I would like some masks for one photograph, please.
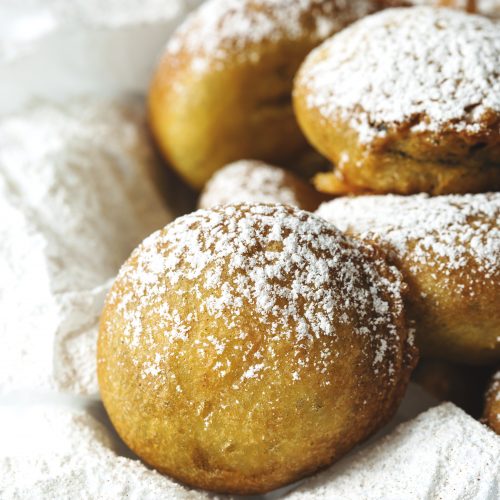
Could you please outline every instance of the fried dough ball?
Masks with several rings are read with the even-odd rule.
[[[126,444],[147,463],[189,485],[221,492],[244,494],[268,492],[328,465],[379,428],[393,414],[405,390],[416,355],[405,319],[403,297],[405,286],[397,269],[388,265],[372,246],[349,238],[315,215],[284,205],[260,205],[242,204],[202,210],[180,218],[144,241],[124,265],[108,297],[101,320],[98,348],[98,376],[104,404],[114,425]]]
[[[321,202],[326,201],[324,196],[317,192],[312,186],[285,169],[254,160],[242,160],[228,165],[217,171],[206,185],[202,193],[198,204],[200,208],[209,208],[219,205],[239,203],[279,203],[293,206],[310,211],[316,210]]]
[[[190,16],[169,42],[152,82],[149,98],[150,122],[158,144],[169,162],[193,188],[200,189],[216,170],[229,163],[246,157],[299,168],[302,167],[302,156],[309,154],[310,149],[296,122],[291,103],[291,95],[294,76],[305,56],[316,46],[330,36],[361,17],[377,10],[380,2],[373,0],[360,0],[347,2],[343,0],[209,0]]]
[[[500,435],[500,370],[494,376],[490,387],[486,396],[486,406],[483,419],[486,424],[498,434]]]
[[[497,24],[487,18],[445,8],[414,7],[387,10],[364,19],[331,38],[311,53],[301,68],[295,84],[294,103],[300,125],[312,144],[335,165],[334,171],[316,176],[316,188],[325,192],[359,191],[406,194],[424,192],[432,194],[467,193],[500,190],[500,31]]]
[[[391,261],[399,267],[410,287],[409,302],[409,316],[416,321],[416,338],[423,355],[468,364],[486,364],[500,361],[500,310],[498,303],[500,292],[500,193],[469,195],[451,195],[432,197],[426,195],[400,196],[391,195],[336,199],[321,206],[316,213],[348,233],[378,244],[385,250]]]
[[[412,375],[411,379],[440,401],[449,401],[460,407],[475,418],[480,416],[484,408],[484,393],[491,375],[491,369],[487,367],[478,367],[458,364],[436,359],[424,358],[419,363]]]

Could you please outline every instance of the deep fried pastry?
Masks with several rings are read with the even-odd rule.
[[[302,157],[309,154],[310,149],[296,122],[291,103],[293,79],[299,66],[309,51],[330,36],[361,17],[378,10],[380,2],[375,0],[359,0],[352,2],[336,0],[209,0],[190,16],[170,41],[152,82],[149,99],[150,121],[156,140],[167,159],[189,184],[200,189],[216,170],[229,163],[244,158],[252,158],[282,165],[302,168]]]
[[[494,22],[484,17],[444,8],[414,7],[387,10],[361,20],[328,40],[310,54],[301,68],[295,84],[294,103],[300,125],[311,143],[335,165],[334,173],[319,174],[315,183],[320,190],[331,191],[339,184],[352,187],[353,191],[408,194],[422,192],[434,194],[482,192],[500,190],[500,30]]]
[[[242,160],[237,162],[230,164],[216,172],[206,185],[199,200],[199,208],[206,208],[233,203],[279,203],[293,206],[310,211],[316,210],[321,202],[326,201],[324,196],[317,192],[312,186],[285,169],[254,160]]]
[[[417,323],[417,342],[424,355],[471,364],[486,364],[500,361],[500,310],[498,303],[500,292],[500,193],[485,194],[430,197],[425,195],[401,196],[364,196],[353,198],[340,198],[321,205],[317,213],[341,229],[368,241],[374,241],[384,249],[393,263],[399,267],[410,287],[409,302],[409,314]]]
[[[330,464],[385,423],[394,412],[406,388],[416,354],[406,322],[403,304],[404,285],[396,268],[389,266],[374,247],[343,235],[320,218],[286,205],[240,205],[198,211],[180,218],[145,241],[123,267],[107,299],[101,322],[98,347],[98,374],[102,398],[113,423],[124,442],[146,462],[185,483],[210,490],[244,494],[270,491]]]

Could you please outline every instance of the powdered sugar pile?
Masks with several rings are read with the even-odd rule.
[[[318,43],[358,19],[376,10],[377,2],[370,0],[362,0],[354,2],[347,0],[291,0],[208,0],[196,12],[190,15],[168,44],[167,51],[173,55],[178,54],[181,50],[198,56],[192,65],[193,70],[214,70],[222,67],[229,54],[233,57],[237,55],[243,60],[254,60],[259,56],[254,47],[264,42],[276,43],[284,39],[292,40],[305,39]]]
[[[338,341],[337,329],[349,328],[356,335],[364,336],[376,349],[376,353],[367,353],[375,373],[382,367],[387,367],[389,374],[395,373],[392,364],[404,340],[400,338],[402,313],[402,286],[400,273],[377,256],[367,257],[370,248],[348,239],[321,219],[307,212],[282,205],[247,205],[243,204],[198,211],[178,219],[165,229],[152,235],[132,254],[131,260],[122,267],[117,280],[119,286],[108,299],[120,321],[123,339],[133,352],[155,344],[155,332],[160,327],[171,345],[176,343],[175,354],[177,360],[185,354],[182,345],[197,322],[208,317],[223,321],[230,335],[203,339],[199,346],[200,357],[206,349],[212,358],[242,346],[233,340],[239,338],[245,350],[249,350],[248,371],[242,376],[260,378],[278,362],[272,350],[286,340],[297,352],[290,356],[290,365],[295,367],[293,380],[298,380],[304,370],[322,373],[337,359],[335,349],[326,349],[317,365],[312,366],[299,354],[308,351],[307,346],[327,336]],[[263,344],[268,351],[255,350],[241,321],[243,310],[261,324],[267,340]],[[170,356],[169,349],[164,353],[151,349],[151,357],[144,363],[143,376],[156,384],[166,374],[162,368],[163,356]],[[166,292],[175,293],[175,301],[166,301]],[[225,377],[226,366],[219,366],[218,375]],[[244,353],[235,352],[236,358],[246,360]]]
[[[312,53],[299,79],[299,85],[305,86],[308,94],[307,105],[318,110],[327,119],[339,116],[355,129],[363,143],[371,143],[375,138],[384,137],[392,129],[407,125],[415,132],[439,132],[444,129],[479,135],[488,124],[481,122],[489,111],[500,113],[500,31],[495,23],[486,18],[448,9],[434,9],[427,6],[403,9],[390,9],[362,20],[326,42]]]
[[[199,208],[208,208],[218,205],[243,202],[250,203],[279,203],[291,205],[301,208],[301,200],[297,188],[298,180],[292,185],[289,175],[284,169],[272,166],[258,161],[242,160],[231,164],[217,171],[206,185],[199,201]]]
[[[0,473],[1,481],[0,490],[2,498],[16,499],[51,500],[57,498],[88,499],[136,498],[155,500],[159,498],[192,499],[209,498],[206,494],[190,490],[147,468],[139,461],[119,456],[113,449],[113,439],[108,431],[85,410],[70,409],[59,406],[30,406],[24,408],[0,407]]]
[[[498,497],[500,490],[500,439],[486,427],[475,421],[450,402],[430,410],[408,423],[402,425],[387,437],[348,459],[337,467],[321,474],[309,481],[296,492],[289,496],[289,500],[324,499],[340,498],[344,500],[376,500],[383,499],[416,500],[439,499],[443,500],[472,499],[492,500]]]
[[[110,103],[78,100],[62,108],[40,104],[28,112],[7,118],[0,123],[0,204],[2,208],[2,220],[0,248],[2,275],[0,286],[0,334],[4,348],[0,350],[0,391],[10,391],[27,387],[50,387],[55,383],[67,389],[86,392],[96,391],[94,356],[95,328],[107,285],[129,253],[144,236],[168,222],[171,218],[143,171],[156,162],[146,138],[141,112],[135,103]]]
[[[11,199],[12,195],[4,179],[0,175],[0,211],[1,215],[0,234],[0,340],[2,347],[0,351],[0,392],[19,386],[36,386],[43,383],[41,379],[52,371],[53,344],[42,331],[53,332],[57,329],[57,305],[52,295],[45,257],[45,252],[48,245],[46,237],[39,232],[28,216]]]
[[[452,273],[462,272],[467,277],[469,284],[481,284],[500,279],[500,193],[485,194],[453,195],[431,197],[423,194],[411,196],[366,196],[354,198],[341,198],[322,204],[316,213],[341,229],[381,243],[390,251],[395,252],[397,258],[409,262],[412,267],[431,262],[440,272],[442,287],[449,287],[448,276]]]

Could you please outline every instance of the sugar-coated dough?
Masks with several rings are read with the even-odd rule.
[[[315,210],[325,198],[306,182],[285,169],[254,160],[242,160],[223,167],[213,175],[203,190],[198,203],[199,208],[210,208],[217,205],[240,203],[278,203],[285,204],[311,211]]]
[[[300,70],[295,82],[294,103],[299,122],[311,143],[335,165],[333,173],[317,174],[316,184],[319,189],[328,192],[363,191],[406,194],[424,192],[435,194],[481,192],[500,189],[500,33],[496,23],[484,17],[450,9],[425,7],[414,7],[387,10],[361,20],[325,42],[309,55]]]
[[[379,244],[403,273],[410,287],[409,302],[409,314],[416,322],[418,343],[424,355],[460,362],[486,364],[500,361],[500,309],[497,304],[500,293],[500,193],[469,195],[451,195],[432,197],[426,195],[400,196],[390,195],[341,198],[325,203],[316,213],[348,233]]]
[[[151,465],[187,484],[215,491],[247,494],[273,490],[332,463],[390,419],[403,395],[416,355],[406,323],[403,304],[405,289],[399,271],[388,265],[373,247],[347,237],[316,216],[286,205],[240,204],[201,210],[180,218],[147,239],[125,263],[109,295],[102,315],[98,346],[98,374],[102,398],[115,428],[130,448]]]
[[[500,438],[449,402],[428,411],[408,423],[403,424],[387,437],[305,483],[299,490],[287,497],[288,500],[328,500],[332,499],[353,500],[428,500],[432,499],[449,500],[497,500],[500,489]]]
[[[375,0],[346,1],[342,0],[208,0],[186,20],[169,42],[152,82],[149,98],[151,124],[159,146],[173,167],[195,188],[201,188],[215,171],[228,163],[245,158],[252,158],[282,165],[303,168],[302,158],[310,149],[296,122],[291,105],[292,82],[299,65],[311,49],[352,22],[378,9],[380,2]]]

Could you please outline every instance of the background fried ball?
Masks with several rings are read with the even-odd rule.
[[[299,66],[312,48],[357,19],[378,9],[380,2],[369,0],[350,2],[335,0],[209,0],[187,19],[170,41],[157,69],[150,89],[149,102],[150,122],[158,144],[167,159],[189,184],[199,190],[215,171],[228,163],[245,158],[253,158],[309,171],[308,160],[310,149],[297,124],[291,104],[292,81]]]
[[[278,203],[285,204],[311,211],[316,210],[321,202],[326,201],[326,197],[318,192],[308,183],[285,169],[254,160],[242,160],[226,166],[216,172],[206,185],[201,194],[198,204],[199,208],[210,208],[217,205],[223,205],[233,203]]]
[[[423,355],[465,364],[492,364],[500,361],[500,309],[497,304],[500,293],[500,193],[430,197],[426,195],[402,196],[389,195],[340,198],[323,204],[316,213],[348,233],[380,245],[394,264],[401,270],[410,288],[408,299],[410,317],[415,320],[417,342]]]
[[[295,79],[294,104],[299,123],[312,145],[335,165],[334,172],[317,174],[315,186],[322,191],[334,194],[347,191],[360,192],[410,194],[422,192],[434,194],[486,192],[500,189],[500,73],[500,31],[496,23],[486,18],[451,9],[424,7],[413,7],[387,10],[365,18],[335,35],[310,53]]]

